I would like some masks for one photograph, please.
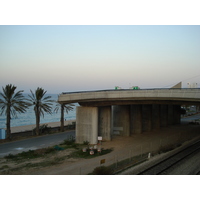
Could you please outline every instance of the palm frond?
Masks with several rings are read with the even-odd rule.
[[[3,99],[7,100],[6,99],[5,93],[4,95],[1,91],[0,93],[0,95]]]
[[[0,93],[0,96],[4,99],[0,99],[0,102],[1,116],[4,112],[6,116],[7,114],[7,110],[9,106],[10,109],[10,113],[13,117],[17,117],[17,113],[24,113],[28,107],[28,105],[22,93],[24,91],[22,90],[21,90],[15,93],[15,90],[17,87],[11,84],[9,84],[4,87],[2,87],[3,90],[4,91]]]
[[[44,117],[44,113],[46,113],[51,114],[52,112],[51,111],[52,107],[50,107],[54,104],[51,104],[55,101],[51,100],[52,97],[50,96],[46,96],[45,98],[45,95],[47,91],[44,91],[44,89],[38,87],[35,91],[35,92],[34,94],[32,90],[29,91],[31,91],[31,95],[27,95],[29,96],[29,103],[30,101],[33,106],[34,104],[34,108],[35,110],[38,109],[39,113],[39,115]]]
[[[73,104],[64,104],[64,109],[66,113],[67,113],[75,108],[72,107],[76,105]],[[57,102],[56,107],[54,110],[56,113],[60,110],[61,110],[62,104],[58,103]]]
[[[57,112],[60,110],[60,106],[61,105],[57,106],[57,103],[56,106],[54,110],[54,112],[58,113]]]
[[[4,112],[5,114],[6,116],[6,108],[7,108],[6,104],[1,104],[3,105],[0,104],[1,113],[0,114],[1,116]]]

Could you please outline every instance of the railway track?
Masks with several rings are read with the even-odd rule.
[[[179,164],[185,160],[199,152],[200,152],[200,140],[198,141],[184,149],[161,161],[146,169],[138,173],[138,175],[163,175],[168,174],[168,173],[171,169],[175,168],[175,166]],[[199,174],[200,172],[196,173]]]

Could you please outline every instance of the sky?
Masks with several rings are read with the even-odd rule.
[[[200,26],[194,26],[190,25],[186,26],[138,25],[52,25],[46,26],[40,25],[0,25],[0,87],[10,83],[27,92],[34,90],[38,87],[42,87],[50,93],[58,93],[72,91],[114,89],[115,85],[127,90],[132,86],[138,86],[141,88],[156,88],[171,87],[178,82],[183,81],[183,87],[187,87],[188,82],[197,82],[199,87],[200,69]]]

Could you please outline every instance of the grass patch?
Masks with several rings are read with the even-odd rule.
[[[66,140],[64,140],[64,142],[60,144],[61,147],[65,149],[69,148],[73,148],[78,149],[79,144],[76,144],[75,142],[75,138],[72,136],[70,139]]]
[[[1,170],[8,169],[10,167],[7,165],[3,165],[0,169]]]
[[[70,146],[74,144],[75,144],[75,140],[74,139],[70,139],[68,140],[64,140],[64,142],[59,145],[62,145]]]
[[[113,149],[102,149],[101,152],[99,152],[95,149],[94,151],[93,149],[94,153],[93,155],[90,155],[90,151],[88,148],[86,152],[83,152],[82,149],[80,149],[76,151],[71,153],[68,157],[71,158],[83,158],[87,159],[92,158],[103,155],[107,154],[113,151]]]
[[[35,150],[30,150],[26,152],[22,151],[24,152],[15,155],[11,154],[8,155],[3,158],[11,160],[15,161],[18,161],[28,159],[33,159],[41,157],[44,157],[49,154],[53,154],[57,152],[58,151],[64,150],[69,148],[73,148],[78,149],[78,144],[76,144],[74,139],[72,138],[68,140],[64,140],[64,142],[59,145],[56,145],[53,147],[44,148]]]
[[[54,159],[47,161],[45,161],[37,163],[28,163],[22,167],[28,168],[39,167],[46,167],[59,164],[67,157],[65,156],[61,157],[55,157]]]
[[[53,153],[55,153],[57,150],[52,147],[47,147],[49,148],[45,148],[34,150],[30,150],[26,152],[24,152],[24,151],[20,153],[15,155],[11,154],[8,154],[10,155],[3,157],[10,160],[13,159],[11,160],[16,161],[28,159],[33,159],[41,157],[43,157],[48,154]]]
[[[30,162],[20,166],[12,168],[8,168],[10,167],[6,165],[1,167],[0,170],[3,170],[0,173],[1,174],[5,174],[3,175],[10,174],[17,174],[18,169],[19,170],[33,168],[39,168],[46,167],[59,164],[67,157],[65,156],[61,157],[55,157],[54,159],[47,161],[40,162],[36,163],[30,163]]]

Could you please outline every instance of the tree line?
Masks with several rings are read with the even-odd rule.
[[[31,94],[26,99],[23,94],[24,91],[22,90],[16,92],[17,87],[11,84],[9,84],[4,87],[2,87],[2,92],[0,92],[0,115],[6,114],[6,133],[7,131],[6,137],[7,139],[11,139],[11,116],[16,118],[18,113],[25,113],[30,106],[34,106],[33,107],[35,113],[36,121],[36,135],[39,135],[40,120],[41,116],[44,117],[44,113],[52,114],[52,106],[55,101],[51,99],[51,96],[45,96],[46,92],[43,88],[38,87],[34,92],[30,89]],[[60,128],[63,133],[64,130],[64,112],[69,113],[67,112],[73,110],[73,104],[63,104],[57,103],[55,108],[54,111],[56,112],[61,111],[61,119],[60,117],[61,126]]]

